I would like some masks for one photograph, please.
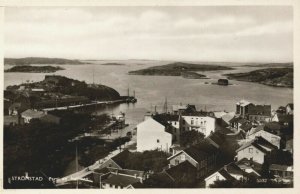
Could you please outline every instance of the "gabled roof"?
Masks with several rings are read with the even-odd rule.
[[[115,156],[110,159],[113,160],[116,164],[122,168],[126,167],[125,166],[125,163],[131,153],[127,150],[125,150],[121,152]]]
[[[256,138],[248,142],[243,145],[238,149],[235,151],[238,152],[250,146],[253,146],[259,150],[266,154],[267,153],[269,153],[267,152],[269,151],[262,147],[266,147],[272,149],[276,149],[278,148],[266,140],[262,137],[256,137]]]
[[[294,110],[294,104],[292,103],[288,103],[287,106],[288,106],[292,109],[290,110]]]
[[[262,130],[264,130],[265,125],[264,127],[264,125],[260,125],[256,127],[252,127],[251,130],[250,130],[248,135],[251,135],[256,133]]]
[[[168,123],[168,122],[166,114],[155,114],[157,115],[153,115],[152,118],[156,121],[162,125],[166,127],[171,125]]]
[[[225,139],[225,138],[224,134],[222,134],[218,132],[215,132],[211,134],[207,137],[207,139],[212,141],[219,146],[220,146],[224,143]]]
[[[258,172],[261,170],[262,166],[262,164],[260,164],[252,160],[246,159],[248,158],[244,158],[236,162],[236,166],[237,164],[240,168],[245,167],[250,168],[250,167],[254,169],[257,173]]]
[[[240,166],[239,168],[235,163],[231,163],[229,164],[224,166],[223,169],[225,169],[229,174],[244,175],[245,173],[241,168],[240,170]]]
[[[140,182],[140,179],[138,178],[133,177],[119,174],[115,174],[111,173],[106,179],[102,180],[103,183],[112,184],[112,185],[116,185],[120,186],[125,187],[131,184],[138,182]]]
[[[185,161],[173,167],[166,170],[164,171],[171,177],[176,181],[178,181],[183,178],[184,178],[183,175],[184,173],[195,172],[196,172],[197,169],[189,162],[187,161]]]
[[[144,172],[142,171],[136,170],[126,169],[110,168],[108,167],[109,172],[112,172],[121,174],[125,174],[127,175],[140,177],[140,178],[144,176]]]

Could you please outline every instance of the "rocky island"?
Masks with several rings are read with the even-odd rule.
[[[33,66],[27,65],[24,65],[20,66],[15,66],[9,69],[5,70],[5,72],[15,72],[38,73],[53,73],[60,70],[64,70],[64,68],[57,66]]]
[[[226,70],[230,70],[234,68],[216,65],[198,64],[197,64],[178,62],[174,62],[176,63],[171,63],[166,65],[156,66],[151,67],[144,69],[129,72],[130,75],[138,75],[159,76],[181,76],[185,78],[196,79],[205,79],[206,77],[207,76],[197,73],[199,71],[205,71]]]
[[[229,79],[237,80],[240,81],[255,82],[266,85],[280,87],[286,87],[293,88],[293,68],[267,68],[265,69],[260,69],[245,73],[241,73],[225,74],[228,78]]]

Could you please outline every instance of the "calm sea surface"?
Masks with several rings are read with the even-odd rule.
[[[169,62],[147,61],[137,61],[109,61],[122,63],[126,65],[113,66],[100,65],[108,61],[93,61],[93,64],[77,65],[62,65],[65,70],[59,71],[50,74],[62,75],[71,78],[83,81],[87,83],[93,83],[93,73],[95,83],[109,86],[115,89],[122,95],[127,95],[127,88],[130,87],[130,95],[132,95],[134,89],[138,102],[135,104],[122,104],[117,106],[109,107],[99,110],[99,113],[105,112],[117,114],[121,111],[126,112],[126,122],[130,124],[134,125],[143,120],[143,116],[147,110],[154,110],[154,106],[157,106],[157,110],[161,112],[166,97],[170,111],[171,105],[180,103],[187,104],[195,104],[198,109],[234,111],[236,101],[243,99],[256,103],[265,104],[271,104],[273,109],[293,101],[293,89],[287,88],[277,88],[254,83],[234,81],[229,82],[233,85],[227,86],[220,86],[211,84],[217,82],[217,79],[222,78],[224,73],[239,72],[246,72],[257,69],[257,67],[246,67],[244,66],[238,67],[234,70],[203,72],[198,72],[207,75],[210,79],[185,79],[181,77],[163,76],[150,76],[128,75],[128,71],[145,68],[156,65],[166,64]],[[19,84],[23,82],[40,81],[44,79],[45,73],[4,73],[4,86]],[[5,69],[12,67],[6,65]]]

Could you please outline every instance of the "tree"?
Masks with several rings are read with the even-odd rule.
[[[199,132],[195,130],[190,130],[192,131],[185,131],[181,134],[180,138],[180,142],[181,146],[185,147],[193,145],[198,143],[203,140],[205,136],[204,135],[204,134]]]

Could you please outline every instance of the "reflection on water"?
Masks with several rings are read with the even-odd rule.
[[[92,64],[80,65],[63,65],[64,70],[49,74],[62,75],[89,83],[93,83],[93,71],[94,73],[94,83],[103,84],[111,87],[115,89],[122,95],[127,95],[127,88],[130,88],[131,96],[134,89],[138,102],[135,104],[123,104],[115,106],[104,107],[96,112],[100,113],[105,112],[109,114],[119,114],[121,111],[126,113],[126,123],[135,124],[142,121],[144,113],[148,110],[153,110],[156,105],[158,111],[162,111],[163,106],[166,96],[168,101],[170,111],[172,104],[186,103],[195,104],[198,109],[215,110],[221,110],[234,111],[235,103],[241,99],[246,99],[255,103],[267,104],[271,104],[273,109],[293,101],[293,89],[287,88],[277,88],[253,83],[234,81],[229,81],[234,85],[226,86],[222,86],[211,84],[217,82],[217,79],[223,78],[222,74],[234,72],[246,72],[259,68],[251,67],[238,67],[234,70],[203,72],[198,72],[207,75],[210,79],[185,79],[181,77],[163,76],[151,76],[127,75],[128,71],[149,67],[155,65],[167,64],[169,62],[147,61],[121,61],[127,65],[118,66],[98,65],[106,61],[95,61],[96,66]],[[44,79],[45,73],[5,73],[4,76],[5,79],[4,86],[19,84],[27,81],[40,81]]]

